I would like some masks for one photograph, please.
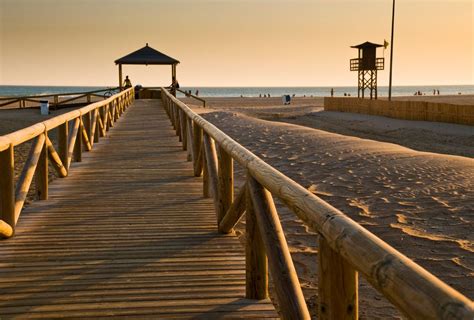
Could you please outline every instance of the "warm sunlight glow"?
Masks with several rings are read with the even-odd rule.
[[[391,0],[313,0],[246,1],[236,0],[136,0],[132,1],[118,0],[0,0],[0,84],[91,85],[116,85],[117,69],[113,61],[149,43],[152,47],[182,61],[178,68],[178,79],[182,85],[217,86],[308,86],[355,85],[355,75],[349,71],[349,60],[358,54],[350,46],[366,41],[383,43],[384,39],[390,40]],[[469,0],[430,1],[422,0],[398,0],[396,12],[393,85],[432,84],[472,84],[474,71],[473,36],[473,2]],[[169,67],[125,67],[123,72],[144,85],[168,85],[170,81]],[[388,84],[388,68],[379,75],[379,85]],[[389,58],[389,50],[379,50],[379,54]]]

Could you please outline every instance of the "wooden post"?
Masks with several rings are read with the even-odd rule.
[[[82,130],[79,129],[77,132],[77,135],[74,147],[73,160],[76,162],[81,162],[82,160],[82,138],[83,140],[82,134]],[[75,119],[81,121],[80,116],[79,119]]]
[[[40,155],[35,173],[36,187],[36,194],[38,200],[48,200],[48,149],[46,143],[47,132],[44,132],[45,137],[42,149]]]
[[[12,227],[14,233],[15,223],[15,213],[14,209],[15,205],[15,196],[14,173],[14,148],[12,144],[5,150],[0,152],[0,166],[1,170],[0,179],[0,212],[2,220]]]
[[[203,196],[204,198],[208,198],[210,197],[209,190],[209,176],[208,172],[206,159],[205,154],[204,147],[202,147],[203,152],[201,154],[201,160],[203,164]]]
[[[85,129],[85,132],[91,146],[92,148],[93,142],[92,134],[91,119],[91,112],[88,112],[82,116],[84,129]]]
[[[186,115],[186,120],[187,144],[187,160],[189,161],[193,161],[193,154],[192,154],[194,149],[193,146],[193,131],[192,120],[188,117]]]
[[[280,221],[270,192],[257,182],[253,177],[249,176],[247,180],[248,182],[249,192],[257,219],[258,224],[269,262],[270,271],[275,287],[275,292],[279,302],[281,314],[284,319],[311,319],[292,260]]]
[[[182,141],[181,130],[181,120],[180,122],[181,114],[181,109],[177,106],[175,106],[176,112],[176,120],[175,118],[176,124],[176,134],[178,137],[180,142]]]
[[[18,220],[29,190],[32,182],[34,178],[35,174],[42,152],[45,147],[45,134],[41,134],[34,139],[27,159],[25,163],[16,185],[15,192],[15,225]]]
[[[203,130],[197,123],[193,123],[193,160],[194,176],[198,177],[202,175],[201,174],[203,169],[202,142],[203,134]]]
[[[177,81],[176,76],[176,64],[173,64],[172,67],[172,88],[171,93],[175,98],[176,96]]]
[[[218,226],[222,220],[230,207],[233,201],[234,194],[233,171],[233,162],[232,158],[223,148],[219,146],[218,159],[218,214],[217,212]]]
[[[358,276],[357,271],[352,268],[344,259],[331,248],[323,237],[319,235],[318,270],[318,278],[319,300],[318,319],[358,319]]]
[[[205,151],[207,174],[210,192],[216,206],[216,215],[218,211],[218,207],[217,203],[218,199],[218,169],[217,165],[218,161],[214,142],[205,132],[203,138],[203,143]]]
[[[63,178],[67,176],[67,171],[66,167],[61,160],[60,156],[58,154],[49,138],[46,135],[46,141],[45,141],[47,149],[48,149],[49,160],[51,161],[52,166],[57,172],[59,176]]]
[[[68,161],[68,148],[69,150],[68,141],[68,121],[65,122],[65,123],[59,126],[58,127],[58,153],[61,160],[67,169],[68,167],[67,165]]]
[[[182,143],[182,147],[183,151],[186,151],[187,149],[187,123],[186,119],[187,117],[185,113],[180,109],[180,123],[181,131]]]
[[[98,110],[97,109],[93,111],[95,112],[93,118],[94,123],[92,124],[95,126],[94,135],[94,143],[99,142],[100,133],[101,131],[99,123],[99,119],[100,115]]]
[[[246,298],[260,300],[268,297],[268,263],[263,242],[257,222],[251,198],[248,193],[248,188],[245,188],[246,195],[243,200],[246,201],[246,242],[245,246],[246,260]]]
[[[87,103],[91,103],[91,95],[89,94],[87,94],[86,98],[87,96]]]
[[[234,227],[239,221],[245,212],[246,208],[247,190],[247,184],[245,183],[240,189],[234,201],[219,225],[219,232],[224,233],[231,233]]]
[[[118,65],[119,75],[119,86],[121,92],[123,90],[122,83],[123,83],[122,76],[122,64],[120,64]]]
[[[54,97],[54,104],[55,108],[57,108],[59,103],[59,97],[60,96],[56,95]]]

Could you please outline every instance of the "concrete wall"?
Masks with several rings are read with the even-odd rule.
[[[438,103],[418,101],[398,101],[376,100],[340,97],[334,98],[324,97],[324,106],[325,110],[330,111],[349,112],[366,114],[383,116],[400,119],[440,122],[444,122],[468,125],[474,125],[474,105],[458,105],[443,103]]]

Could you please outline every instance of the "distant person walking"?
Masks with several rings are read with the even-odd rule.
[[[331,97],[335,96],[334,95],[334,90],[332,87],[330,93],[331,93]]]
[[[127,75],[124,81],[124,84],[123,85],[125,89],[132,87],[132,84],[130,80],[128,75]]]

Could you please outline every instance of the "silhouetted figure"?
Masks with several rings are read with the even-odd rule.
[[[440,95],[440,91],[438,89],[437,91],[437,95]]]
[[[198,96],[199,94],[199,90],[196,90],[195,95]]]
[[[124,84],[123,85],[125,89],[132,87],[132,84],[130,80],[128,75],[127,75],[124,81]]]
[[[334,90],[332,87],[330,92],[331,96],[332,98],[334,95]]]
[[[433,89],[433,95],[436,95],[436,91],[437,90]]]

